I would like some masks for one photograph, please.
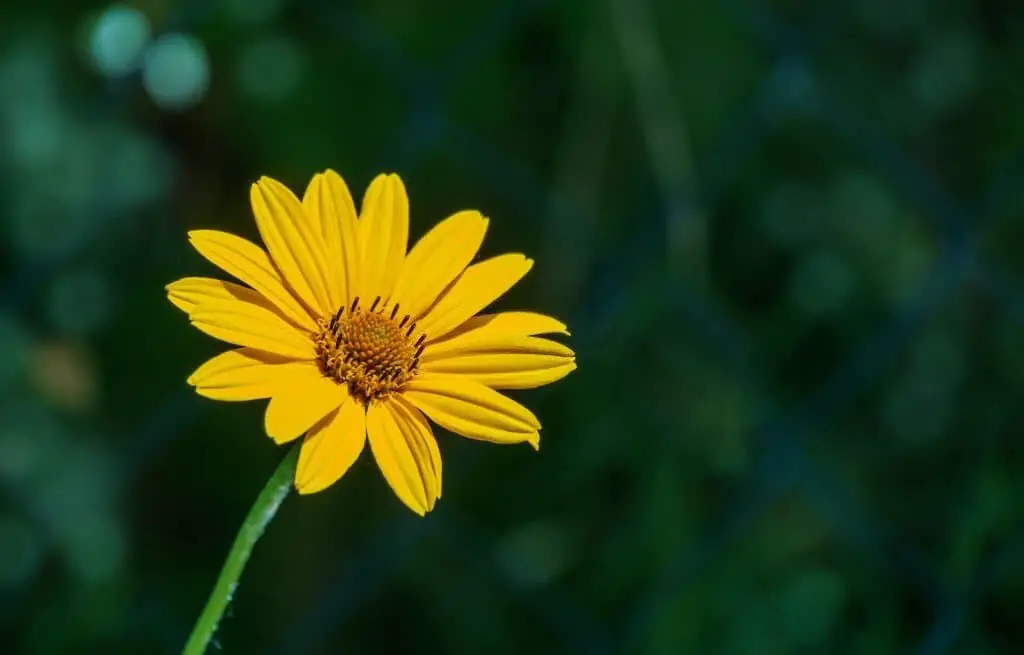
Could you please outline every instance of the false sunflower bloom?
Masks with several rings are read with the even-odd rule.
[[[381,472],[400,500],[421,516],[432,509],[442,490],[442,461],[429,421],[464,437],[502,444],[527,442],[537,449],[541,424],[532,412],[496,390],[530,388],[556,381],[576,368],[574,354],[566,345],[536,335],[568,332],[565,325],[554,318],[530,312],[479,313],[527,274],[533,262],[521,254],[504,254],[473,264],[489,223],[477,210],[456,212],[425,234],[408,253],[409,207],[405,186],[396,174],[379,175],[367,188],[359,213],[341,176],[329,170],[313,177],[301,201],[282,183],[266,177],[251,186],[251,204],[264,249],[238,236],[214,230],[189,231],[189,241],[203,257],[244,284],[192,276],[167,285],[170,302],[188,314],[191,324],[212,337],[239,347],[206,361],[187,380],[201,396],[224,401],[270,400],[265,413],[265,432],[279,445],[303,437],[294,482],[300,494],[323,490],[341,478],[368,444]]]

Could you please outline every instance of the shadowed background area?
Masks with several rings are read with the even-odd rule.
[[[538,264],[498,307],[541,310],[569,323],[580,369],[551,388],[511,394],[533,409],[544,424],[541,451],[468,442],[438,430],[445,466],[444,500],[423,520],[399,504],[367,452],[339,484],[316,496],[288,499],[256,551],[217,639],[223,653],[673,653],[742,654],[1007,653],[1019,648],[1024,597],[1024,325],[1024,160],[1024,8],[1012,1],[554,0],[358,0],[149,0],[117,5],[69,1],[4,3],[0,26],[0,651],[35,653],[179,653],[247,508],[284,453],[262,434],[262,403],[215,403],[194,396],[185,376],[220,348],[166,301],[163,285],[181,276],[218,274],[186,244],[188,229],[217,228],[256,238],[248,203],[248,183],[269,174],[301,192],[312,173],[331,166],[345,176],[357,197],[380,170],[401,173],[411,196],[413,238],[456,209],[478,208],[493,219],[482,255],[525,251]]]

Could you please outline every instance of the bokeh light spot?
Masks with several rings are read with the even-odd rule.
[[[84,412],[93,408],[98,398],[99,382],[95,365],[89,353],[78,347],[62,342],[42,343],[36,348],[32,371],[34,383],[40,394],[56,407],[71,411]]]
[[[128,74],[137,69],[141,61],[141,56],[151,38],[151,27],[148,17],[138,9],[123,5],[113,5],[100,15],[93,26],[89,38],[89,53],[96,68],[104,74],[112,77]]]
[[[208,88],[210,79],[210,66],[207,51],[201,42],[193,36],[181,34],[169,34],[161,37],[154,42],[146,53],[143,69],[143,85],[147,93],[159,107],[169,110],[182,110],[198,104],[204,97]]]

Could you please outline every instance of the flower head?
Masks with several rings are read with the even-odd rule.
[[[460,211],[435,226],[408,251],[409,202],[400,177],[380,174],[367,189],[359,214],[343,179],[331,170],[314,176],[301,201],[281,183],[265,177],[251,187],[251,206],[266,250],[242,238],[215,230],[190,231],[189,240],[201,255],[245,285],[194,276],[167,285],[169,298],[200,331],[238,347],[208,360],[187,379],[201,396],[228,402],[270,398],[265,415],[266,433],[279,444],[304,436],[294,483],[300,493],[316,493],[337,481],[361,454],[367,440],[378,466],[400,500],[421,515],[432,509],[441,492],[442,459],[428,420],[464,437],[505,444],[526,442],[538,448],[540,423],[531,411],[496,390],[538,387],[562,378],[576,368],[574,353],[567,346],[536,335],[569,332],[558,320],[531,312],[478,313],[522,279],[534,262],[519,254],[506,254],[473,263],[489,222],[477,211]]]

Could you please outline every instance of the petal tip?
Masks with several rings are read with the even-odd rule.
[[[194,384],[193,388],[196,394],[202,397],[210,400],[221,401],[225,400],[223,396],[217,392],[216,388],[207,387],[200,384]]]
[[[191,312],[194,307],[194,305],[183,299],[173,291],[169,291],[167,294],[167,299],[173,306],[187,314]]]
[[[336,480],[324,484],[322,478],[319,482],[316,475],[308,475],[301,479],[299,478],[300,472],[296,470],[293,486],[298,494],[304,496],[309,496],[326,490],[334,484]]]
[[[261,197],[266,196],[272,196],[279,191],[284,185],[277,180],[268,176],[261,176],[258,181],[252,184],[251,191],[252,194],[259,194]]]
[[[279,445],[285,443],[289,439],[282,439],[272,413],[268,403],[268,410],[264,412],[264,430],[269,438]]]
[[[275,432],[275,434],[270,434],[268,431],[268,436],[273,440],[276,445],[284,445],[293,441],[301,437],[303,433],[299,435],[285,434],[282,435],[280,432]]]

